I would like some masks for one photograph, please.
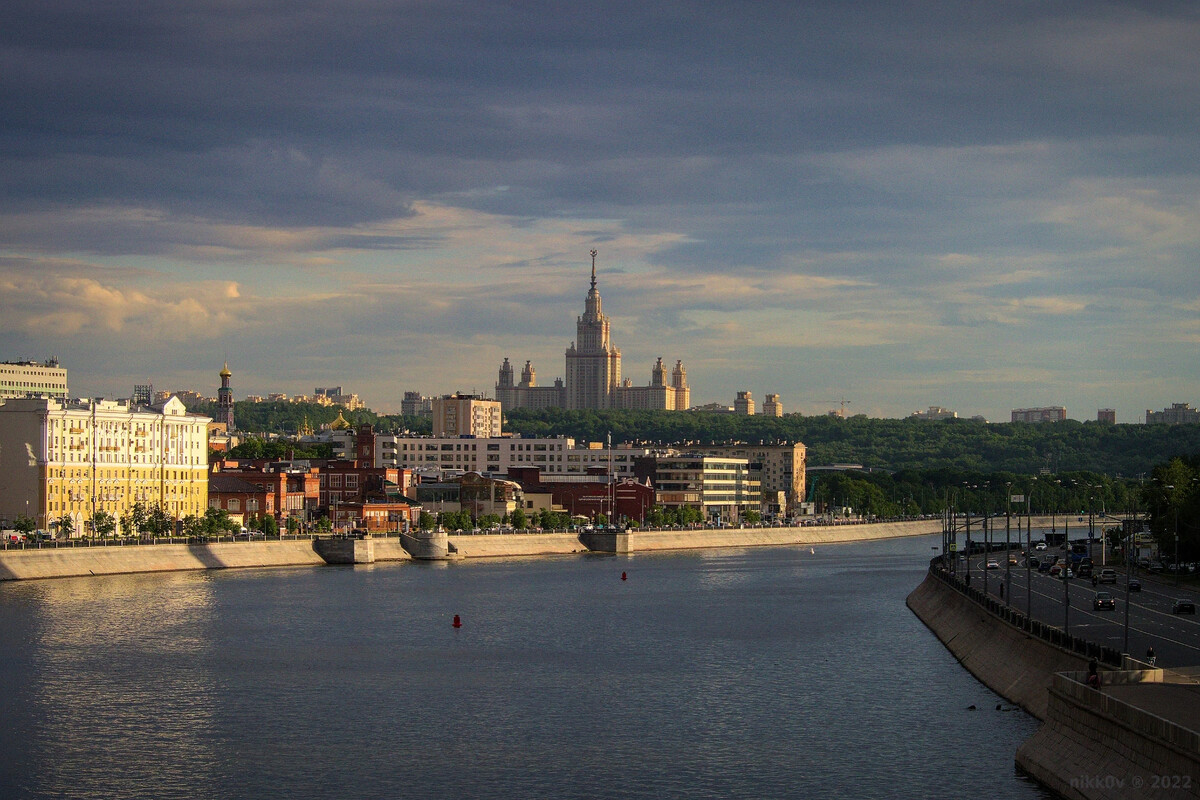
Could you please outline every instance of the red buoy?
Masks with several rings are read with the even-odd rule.
[[[622,572],[621,578],[624,582],[627,578],[627,576],[625,572]]]
[[[461,627],[462,623],[461,622],[460,616],[456,614],[453,619],[453,627],[457,629]]]

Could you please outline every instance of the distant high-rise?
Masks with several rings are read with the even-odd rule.
[[[738,391],[734,406],[734,413],[741,415],[754,415],[756,412],[755,402],[750,391]]]
[[[940,420],[957,418],[957,412],[937,406],[930,406],[927,411],[917,411],[910,415],[912,418],[928,420]]]
[[[764,402],[762,412],[766,416],[783,417],[783,412],[782,405],[779,400],[779,395],[774,393],[768,393]]]
[[[1167,424],[1171,425],[1195,423],[1200,422],[1200,409],[1192,409],[1189,403],[1173,403],[1170,408],[1165,409],[1161,412],[1146,410],[1146,424]]]
[[[557,379],[550,386],[539,386],[532,363],[526,360],[519,383],[514,382],[514,369],[508,358],[503,360],[495,387],[496,398],[506,408],[532,408],[686,410],[690,404],[690,391],[682,361],[676,361],[669,384],[661,356],[652,368],[650,384],[636,387],[629,379],[622,379],[621,352],[611,341],[611,320],[602,310],[602,301],[597,286],[595,266],[596,251],[592,250],[591,280],[583,314],[577,318],[577,336],[565,353],[566,379]]]
[[[151,406],[154,400],[154,392],[152,384],[135,384],[131,399],[134,405],[143,406]]]
[[[1097,416],[1097,421],[1101,423],[1110,424],[1116,424],[1116,413],[1115,409],[1107,408],[1102,409],[1098,409]]]
[[[474,395],[453,394],[432,400],[433,430],[434,437],[472,436],[482,438],[501,436],[501,404],[494,400],[490,400]]]
[[[1011,422],[1041,423],[1066,421],[1066,411],[1064,407],[1040,407],[1036,408],[1013,409]]]
[[[220,373],[221,385],[218,391],[218,409],[215,422],[225,423],[227,433],[231,433],[236,430],[234,422],[234,406],[233,395],[230,383],[232,374],[226,360]]]

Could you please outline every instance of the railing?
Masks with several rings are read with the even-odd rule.
[[[1086,685],[1086,672],[1064,672],[1054,674],[1053,689],[1076,704],[1087,707],[1112,717],[1128,727],[1150,738],[1165,741],[1191,754],[1200,754],[1200,733],[1118,699],[1103,691],[1103,686],[1118,683],[1112,679],[1123,673],[1109,673],[1102,675],[1102,688],[1098,690]],[[1161,682],[1161,675],[1158,681],[1134,680],[1130,683],[1149,682]]]
[[[1119,649],[1100,645],[1067,633],[1060,628],[1031,618],[1022,612],[973,587],[968,586],[945,568],[942,556],[936,556],[930,562],[930,574],[947,585],[953,588],[1003,621],[1054,646],[1109,665],[1120,667],[1122,663],[1122,654]]]

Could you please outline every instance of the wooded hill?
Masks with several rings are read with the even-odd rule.
[[[1175,457],[1200,453],[1200,425],[1105,424],[1070,420],[1057,423],[987,423],[965,419],[933,420],[787,415],[782,417],[746,416],[709,412],[516,410],[506,412],[504,426],[506,433],[542,436],[565,435],[580,441],[604,442],[610,432],[614,443],[647,443],[802,442],[807,446],[809,465],[860,464],[869,470],[946,469],[959,471],[1035,474],[1045,468],[1053,472],[1085,471],[1113,476],[1136,477]],[[236,402],[235,419],[239,431],[294,436],[305,420],[315,429],[342,414],[350,424],[371,423],[378,432],[430,433],[432,424],[427,418],[380,415],[366,409],[350,412],[338,407],[280,402]],[[215,416],[216,405],[189,407],[192,412]]]

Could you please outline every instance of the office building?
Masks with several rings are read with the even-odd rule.
[[[37,397],[42,396],[63,399],[67,398],[67,369],[59,366],[57,359],[52,358],[44,362],[24,361],[10,361],[0,362],[0,399],[9,398]]]
[[[1025,408],[1012,410],[1011,422],[1039,423],[1064,421],[1066,417],[1066,411],[1064,407],[1040,407],[1038,408]]]

